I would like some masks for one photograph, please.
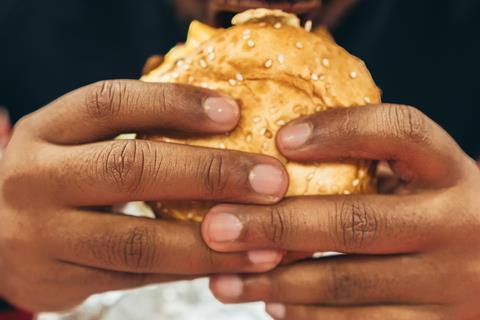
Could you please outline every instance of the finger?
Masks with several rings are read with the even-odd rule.
[[[330,251],[349,253],[378,254],[420,252],[443,244],[445,240],[442,240],[444,234],[454,234],[456,229],[461,234],[461,226],[452,224],[450,213],[451,204],[447,203],[435,193],[403,196],[399,195],[358,195],[291,198],[272,206],[219,205],[210,210],[202,224],[202,235],[208,246],[217,251],[228,252],[274,248],[289,251],[325,252]]]
[[[424,306],[377,306],[359,307],[337,308],[314,306],[286,305],[274,303],[266,304],[266,312],[276,320],[349,320],[353,319],[358,320],[410,320],[414,319],[419,320],[439,320],[446,319],[446,317],[442,317],[438,307]]]
[[[89,212],[60,212],[55,219],[55,226],[50,233],[39,236],[40,249],[48,255],[58,260],[101,269],[124,272],[141,273],[154,273],[170,275],[205,275],[213,273],[223,273],[235,270],[239,272],[259,272],[271,269],[281,261],[282,255],[275,251],[264,251],[262,259],[247,253],[223,254],[212,251],[202,242],[197,225],[162,220],[158,220]]]
[[[118,290],[125,290],[144,286],[152,284],[160,284],[175,281],[188,280],[194,277],[188,276],[172,276],[153,274],[142,274],[110,271],[92,268],[66,263],[60,263],[56,262],[49,265],[49,269],[44,272],[41,277],[42,282],[49,284],[47,289],[42,287],[42,291],[35,299],[36,303],[39,304],[38,310],[45,311],[60,311],[73,308],[92,295],[109,291]],[[46,297],[43,302],[41,297]],[[55,295],[56,299],[50,299]]]
[[[289,304],[318,304],[330,306],[343,306],[381,304],[437,304],[446,301],[455,295],[446,291],[442,280],[443,274],[432,272],[430,263],[416,256],[392,256],[379,258],[375,257],[344,256],[335,258],[328,258],[315,261],[302,262],[294,265],[280,267],[266,274],[234,276],[228,275],[212,276],[210,286],[213,293],[220,301],[230,303],[240,303],[254,301],[279,302]],[[241,288],[235,290],[230,288]]]
[[[43,189],[56,195],[56,201],[61,198],[66,204],[79,205],[103,205],[138,200],[216,200],[257,203],[270,203],[278,201],[286,192],[288,185],[288,176],[282,164],[276,159],[265,156],[225,150],[201,148],[183,145],[139,140],[120,140],[73,147],[52,147],[51,151],[40,153],[43,171],[38,175],[38,185]]]
[[[380,160],[392,160],[395,171],[406,181],[434,187],[442,187],[451,185],[466,173],[468,158],[450,136],[442,129],[418,110],[411,107],[396,105],[380,105],[355,108],[340,108],[323,112],[294,121],[279,131],[277,138],[278,147],[287,158],[299,161],[323,161],[353,158]]]
[[[218,133],[233,129],[239,120],[239,109],[237,104],[233,99],[202,88],[196,88],[188,85],[157,83],[147,83],[131,80],[111,80],[97,83],[81,88],[66,95],[53,102],[45,108],[38,112],[36,117],[29,117],[25,122],[33,126],[37,135],[51,142],[61,144],[73,144],[90,142],[113,137],[119,133],[142,132],[163,129],[172,129],[190,132]]]

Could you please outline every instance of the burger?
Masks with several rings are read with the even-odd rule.
[[[364,105],[380,103],[381,95],[364,63],[336,44],[325,29],[312,31],[311,22],[306,22],[303,26],[296,15],[278,10],[261,9],[248,10],[233,16],[231,28],[214,28],[196,21],[191,22],[186,42],[173,48],[165,57],[162,64],[142,77],[142,81],[179,83],[208,88],[228,95],[236,99],[241,109],[241,119],[236,129],[225,135],[204,136],[169,134],[157,134],[141,135],[141,138],[164,142],[265,154],[279,159],[285,166],[289,175],[288,196],[366,193],[375,191],[374,167],[371,162],[358,160],[323,163],[301,163],[289,161],[279,153],[275,143],[276,132],[287,123],[299,117],[335,108],[358,107]],[[164,201],[148,203],[156,215],[165,218],[200,222],[208,211],[216,203],[196,201]]]

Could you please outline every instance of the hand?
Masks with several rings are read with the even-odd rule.
[[[0,158],[1,160],[2,153],[10,138],[11,132],[11,125],[8,112],[6,109],[0,106]]]
[[[210,91],[183,85],[157,84],[118,80],[102,82],[82,88],[66,95],[19,121],[0,163],[0,294],[12,303],[31,311],[59,310],[73,306],[94,293],[221,272],[256,272],[268,270],[276,265],[282,257],[275,251],[226,254],[216,253],[206,247],[200,236],[199,226],[189,224],[124,216],[103,212],[99,207],[136,200],[187,199],[203,199],[270,204],[282,198],[287,188],[287,174],[277,160],[265,156],[138,140],[110,141],[121,132],[142,132],[165,129],[210,133],[224,132],[234,128],[239,118],[238,106],[233,100]]]
[[[267,301],[267,311],[276,319],[478,319],[480,315],[478,300],[480,292],[480,172],[474,161],[465,154],[446,132],[416,109],[397,105],[382,105],[345,109],[336,109],[297,120],[283,128],[277,135],[278,148],[290,159],[300,161],[322,161],[350,158],[357,158],[389,161],[392,169],[403,184],[391,194],[319,196],[291,198],[273,206],[221,205],[211,210],[202,226],[203,236],[209,246],[220,252],[238,252],[263,249],[310,252],[339,251],[349,255],[315,260],[309,260],[279,268],[263,275],[219,276],[211,278],[211,289],[220,300],[226,302]]]

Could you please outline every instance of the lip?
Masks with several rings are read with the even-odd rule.
[[[208,7],[208,22],[215,26],[229,26],[231,17],[235,14],[250,9],[261,8],[274,9],[278,9],[298,15],[302,20],[306,20],[313,16],[321,5],[321,0],[272,0],[268,1],[264,0],[210,0]]]

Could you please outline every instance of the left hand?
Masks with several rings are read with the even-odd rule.
[[[285,156],[295,161],[322,161],[355,158],[389,161],[392,170],[401,181],[401,191],[388,194],[317,196],[291,198],[273,206],[222,205],[213,208],[202,225],[203,238],[212,249],[223,252],[274,249],[300,252],[339,251],[348,255],[315,260],[307,260],[279,268],[266,274],[219,276],[212,277],[210,286],[216,297],[225,302],[266,301],[269,313],[276,319],[466,319],[478,319],[480,312],[478,301],[480,292],[480,172],[474,161],[468,157],[446,132],[415,108],[397,105],[381,105],[344,109],[335,109],[297,120],[284,127],[277,136],[278,147]]]

